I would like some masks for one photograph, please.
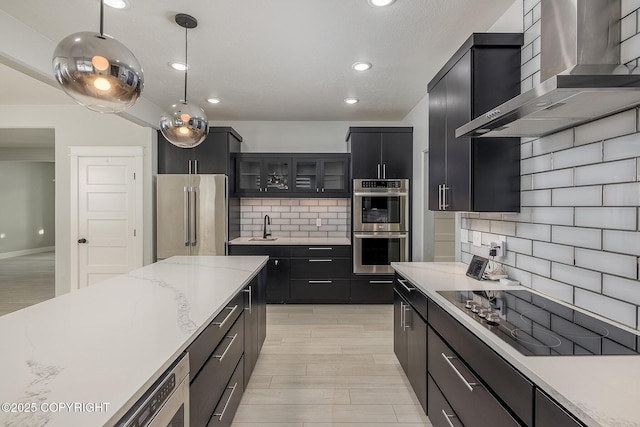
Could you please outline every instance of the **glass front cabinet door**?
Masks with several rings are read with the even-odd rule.
[[[348,184],[348,170],[349,164],[348,159],[344,158],[327,159],[309,158],[294,158],[293,167],[295,180],[294,187],[294,192],[323,193],[343,193],[349,191]]]

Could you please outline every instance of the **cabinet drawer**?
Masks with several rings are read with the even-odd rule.
[[[229,247],[229,255],[266,255],[272,257],[290,257],[290,246],[281,246],[268,244],[260,245],[235,245],[231,244]]]
[[[535,417],[536,427],[550,426],[559,427],[580,427],[584,425],[576,420],[559,405],[539,389],[536,389],[535,398]]]
[[[300,246],[291,246],[291,257],[298,257],[351,257],[352,250],[352,246],[348,245],[300,245]]]
[[[313,300],[323,302],[345,302],[349,297],[349,280],[340,279],[312,280],[291,280],[291,287],[290,292],[292,300]]]
[[[240,361],[237,365],[234,372],[226,386],[223,393],[207,426],[208,427],[227,427],[231,426],[234,416],[239,405],[244,391],[243,377],[244,361],[242,356]]]
[[[243,353],[243,344],[244,316],[240,316],[236,322],[214,351],[190,386],[190,415],[191,425],[198,426],[204,426],[210,418],[224,391],[227,383]]]
[[[533,425],[533,413],[534,385],[484,343],[432,301],[429,301],[429,323],[438,334],[445,338],[449,346],[464,359],[468,366],[479,375],[500,399],[528,426]]]
[[[520,425],[469,369],[465,363],[444,343],[432,329],[428,327],[428,371],[446,399],[463,424],[476,427],[491,427],[516,426]]]
[[[429,374],[427,380],[428,394],[428,414],[433,427],[464,427],[457,415],[450,406]]]
[[[237,319],[243,311],[243,297],[241,293],[238,293],[202,332],[188,348],[190,364],[190,378],[194,380],[200,370]]]
[[[291,278],[294,279],[342,279],[349,278],[351,274],[351,263],[349,258],[332,258],[328,257],[300,258],[291,258]]]
[[[382,276],[368,279],[351,279],[351,298],[352,302],[365,303],[393,303],[393,276],[385,277]]]
[[[428,300],[426,296],[408,280],[396,273],[394,280],[395,288],[413,307],[424,319],[427,319],[428,305]]]

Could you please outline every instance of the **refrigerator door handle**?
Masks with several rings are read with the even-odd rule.
[[[190,194],[190,200],[189,204],[190,212],[189,228],[190,244],[192,246],[197,246],[197,236],[196,223],[197,209],[196,202],[197,200],[196,187],[190,187],[189,196]]]
[[[183,213],[183,217],[184,243],[185,246],[190,246],[189,235],[189,187],[184,187]]]

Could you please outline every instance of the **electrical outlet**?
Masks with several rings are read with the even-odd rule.
[[[322,220],[321,218],[317,218],[316,221],[316,226],[318,227],[322,226]]]
[[[495,256],[500,257],[504,257],[506,252],[506,241],[494,241],[490,242],[490,249],[495,249],[496,253]]]
[[[468,241],[468,230],[466,229],[461,229],[460,236],[460,241],[463,243],[467,243]]]
[[[482,243],[482,236],[481,232],[477,231],[473,231],[473,245],[477,247],[481,247]]]

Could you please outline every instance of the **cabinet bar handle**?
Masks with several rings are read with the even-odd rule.
[[[332,280],[311,280],[307,282],[310,284],[331,284],[332,282]]]
[[[310,259],[307,261],[312,262],[331,262],[334,260],[330,259]]]
[[[383,174],[382,178],[385,179],[386,179],[386,164],[387,163],[383,164]]]
[[[390,280],[370,280],[369,283],[372,284],[391,284],[394,282]]]
[[[226,307],[225,310],[229,310],[230,308],[230,312],[229,313],[222,322],[218,323],[213,323],[213,325],[217,325],[220,328],[222,328],[225,323],[230,319],[238,307],[238,305],[233,306],[235,307],[229,308],[231,307]]]
[[[334,248],[330,247],[308,247],[308,250],[331,250]]]
[[[231,341],[227,347],[221,355],[213,355],[213,357],[218,358],[220,363],[221,362],[222,362],[227,353],[232,346],[238,335],[237,332],[233,337],[229,336],[225,337],[231,339]]]
[[[404,304],[401,300],[400,302],[400,321],[401,325],[400,325],[404,332],[405,328],[405,311]]]
[[[409,292],[411,292],[415,290],[417,288],[412,288],[406,285],[407,280],[399,279],[396,280]]]
[[[248,310],[250,315],[252,312],[252,288],[250,284],[248,287],[248,289],[245,289],[242,291],[249,294],[249,306]]]
[[[184,246],[190,246],[189,235],[189,188],[184,186],[183,210],[183,218],[184,240]],[[192,163],[189,161],[189,165]]]
[[[444,409],[442,409],[442,414],[444,415],[445,419],[450,427],[455,427],[451,421],[450,419],[452,418],[456,418],[456,416],[454,415],[450,415],[446,413]]]
[[[222,419],[225,413],[235,391],[237,387],[238,383],[236,382],[233,387],[228,387],[226,388],[231,390],[229,397],[226,402],[221,413],[214,413],[214,417],[215,416],[219,417],[219,421],[222,421]]]
[[[198,172],[198,160],[194,160],[194,167],[195,173],[197,176]]]
[[[440,353],[444,359],[462,381],[469,390],[469,391],[473,392],[473,386],[477,386],[479,384],[474,382],[472,383],[468,382],[460,372],[453,364],[450,359],[456,359],[456,357],[448,356],[447,357],[444,353]]]
[[[380,163],[378,163],[377,166],[377,178],[379,179],[381,178],[380,171]]]
[[[409,304],[405,304],[404,307],[403,312],[404,310],[404,323],[403,330],[409,329],[413,328],[411,324],[407,322],[407,311],[412,311],[412,309],[410,305]]]

